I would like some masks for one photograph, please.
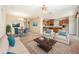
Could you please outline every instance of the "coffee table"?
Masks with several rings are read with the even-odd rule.
[[[48,41],[47,38],[43,37],[45,39],[41,40],[40,37],[37,38],[33,40],[39,44],[37,45],[45,51],[48,52],[52,49],[52,46],[57,42],[55,40],[51,39]]]

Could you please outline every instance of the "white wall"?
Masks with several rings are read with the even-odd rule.
[[[41,16],[40,23],[40,34],[43,34],[43,18]]]
[[[69,34],[76,34],[76,20],[74,14],[73,16],[69,16]]]
[[[79,38],[79,15],[77,16],[76,27],[76,36],[78,36]]]
[[[42,28],[41,25],[41,20],[42,22],[41,18],[36,17],[32,19],[30,23],[30,31],[35,33],[40,34],[41,33],[40,30],[41,32],[40,28]],[[37,24],[37,26],[35,26],[37,27],[33,26],[33,22],[36,22]]]
[[[5,11],[3,7],[4,6],[0,6],[0,34],[4,35],[5,33],[5,27],[6,29],[5,24],[6,26],[5,21],[5,12],[3,11]]]

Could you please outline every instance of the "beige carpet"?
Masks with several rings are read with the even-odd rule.
[[[37,43],[34,41],[32,40],[34,39],[40,36],[41,35],[30,33],[29,32],[27,36],[26,34],[26,36],[21,38],[21,40],[26,48],[28,49],[31,54],[71,54],[75,53],[78,54],[79,52],[79,41],[74,39],[70,40],[71,42],[71,44],[70,45],[66,45],[58,42],[53,46],[52,47],[52,48],[48,53],[44,51],[44,50],[37,46]]]

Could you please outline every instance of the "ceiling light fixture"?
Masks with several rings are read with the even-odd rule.
[[[42,7],[43,14],[46,14],[47,12],[47,7],[48,6],[44,5]]]

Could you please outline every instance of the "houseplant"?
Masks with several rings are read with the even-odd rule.
[[[7,35],[11,34],[11,27],[12,26],[8,25],[6,27],[6,33]]]

